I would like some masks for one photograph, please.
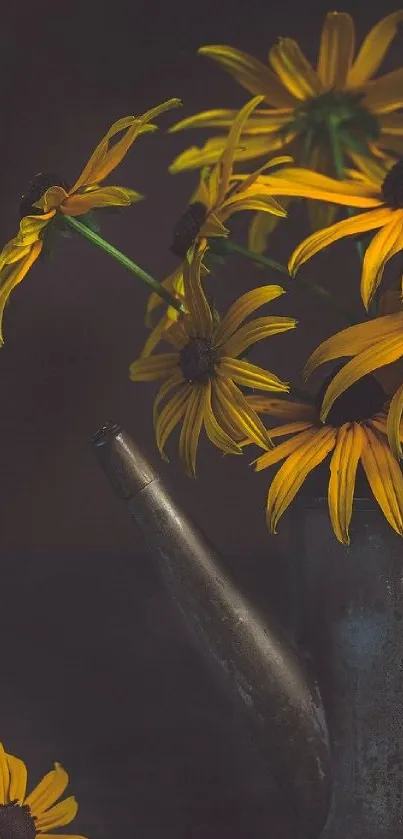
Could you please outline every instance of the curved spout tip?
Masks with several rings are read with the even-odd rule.
[[[107,422],[94,433],[90,439],[90,444],[94,446],[101,446],[106,445],[109,441],[111,436],[118,434],[122,431],[121,427],[117,424],[111,422]]]

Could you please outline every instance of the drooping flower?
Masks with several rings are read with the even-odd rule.
[[[256,183],[259,176],[264,170],[293,160],[288,156],[271,159],[252,173],[239,180],[233,170],[235,156],[243,129],[250,114],[262,100],[262,96],[257,96],[248,102],[236,115],[230,130],[222,153],[216,165],[206,173],[202,172],[199,184],[185,212],[178,222],[174,230],[172,250],[176,255],[184,258],[188,250],[198,239],[219,236],[229,236],[229,230],[223,225],[234,213],[246,210],[258,210],[281,217],[285,216],[286,212],[275,200],[262,182]]]
[[[337,132],[343,152],[348,154],[353,147],[379,152],[384,149],[403,154],[403,115],[395,113],[403,104],[403,67],[374,79],[379,68],[403,18],[403,11],[399,10],[384,18],[371,29],[355,56],[355,24],[348,13],[331,12],[327,14],[322,32],[316,70],[310,63],[294,40],[284,37],[268,52],[271,69],[258,60],[237,49],[222,45],[204,46],[198,52],[215,60],[252,94],[263,95],[268,107],[255,111],[244,128],[235,160],[251,160],[269,154],[278,149],[287,149],[300,164],[331,176],[337,176],[329,134],[329,125]],[[193,146],[178,156],[171,166],[172,173],[215,163],[224,148],[225,137],[215,135],[201,148]],[[180,122],[169,130],[174,131],[189,127],[226,128],[232,124],[236,112],[228,109],[217,109],[203,112]],[[265,247],[265,233],[273,227],[271,218],[258,214],[252,223],[250,247]],[[309,204],[312,223],[316,227],[332,223],[334,208]]]
[[[27,796],[26,794],[27,778],[27,770],[24,761],[5,752],[0,742],[0,834],[3,839],[56,839],[84,839],[76,835],[54,834],[53,831],[70,823],[75,817],[78,809],[76,799],[72,796],[56,803],[67,787],[69,779],[67,774],[58,762],[54,767]]]
[[[172,252],[183,260],[188,250],[200,241],[212,237],[227,237],[231,233],[224,223],[234,214],[243,211],[258,210],[280,218],[286,216],[286,211],[273,197],[269,188],[260,182],[256,185],[259,175],[267,169],[290,162],[291,158],[287,156],[273,158],[253,173],[246,175],[239,179],[233,168],[234,157],[245,122],[262,97],[254,97],[237,114],[227,138],[224,150],[217,164],[210,170],[202,172],[199,184],[189,203],[187,208],[175,226],[173,234]],[[177,319],[178,311],[173,307],[168,307],[147,340],[142,355],[147,356],[156,347],[165,332]],[[183,298],[183,281],[184,265],[182,262],[161,284],[177,298]],[[149,324],[151,312],[164,302],[158,294],[152,292],[148,301],[146,315]]]
[[[180,458],[188,474],[194,477],[199,436],[203,425],[211,442],[226,453],[240,454],[242,450],[238,443],[246,436],[266,450],[271,446],[270,438],[257,414],[248,404],[238,385],[277,392],[288,392],[288,385],[273,374],[239,357],[252,344],[269,336],[294,328],[297,321],[286,317],[266,316],[244,323],[245,319],[259,307],[285,293],[281,287],[272,285],[254,289],[245,293],[232,305],[219,324],[215,320],[201,285],[200,274],[202,261],[207,245],[203,240],[185,263],[184,278],[184,296],[188,314],[182,315],[166,334],[166,339],[174,348],[173,352],[156,354],[134,361],[130,367],[130,378],[135,381],[165,380],[155,399],[153,418],[157,444],[162,455],[169,436],[182,419],[182,425],[179,443]],[[161,402],[169,397],[161,409]]]
[[[363,262],[361,281],[361,297],[367,310],[382,279],[384,268],[390,258],[403,249],[403,160],[393,161],[375,161],[355,154],[355,161],[359,169],[355,174],[355,184],[351,181],[333,181],[331,187],[334,193],[324,193],[322,184],[318,183],[315,173],[299,175],[291,172],[290,181],[297,176],[301,182],[305,177],[305,184],[300,187],[305,194],[315,198],[320,197],[353,207],[362,208],[363,212],[345,219],[312,234],[295,249],[289,262],[289,271],[293,276],[304,263],[321,250],[343,237],[357,235],[374,230],[378,231],[367,248]]]
[[[267,502],[267,520],[270,531],[275,534],[279,520],[301,488],[309,474],[331,454],[327,489],[330,518],[336,538],[345,545],[350,543],[349,529],[352,513],[358,465],[362,466],[369,486],[388,522],[399,535],[403,535],[403,474],[388,445],[386,426],[385,396],[379,384],[373,377],[367,376],[348,391],[336,402],[328,415],[326,424],[321,424],[317,406],[260,396],[247,397],[249,404],[260,414],[264,414],[282,423],[268,430],[272,438],[288,438],[260,456],[254,463],[257,472],[284,461],[270,484]]]
[[[6,244],[0,254],[0,346],[3,342],[2,323],[4,308],[12,291],[24,278],[41,253],[43,246],[43,237],[47,227],[56,218],[57,214],[75,216],[84,215],[94,208],[129,205],[143,197],[133,190],[123,187],[100,185],[109,174],[124,158],[137,136],[155,128],[150,121],[166,110],[181,103],[179,99],[171,99],[138,117],[130,116],[122,118],[113,124],[93,152],[77,180],[71,188],[56,175],[39,174],[35,177],[21,200],[21,220],[18,234]],[[121,133],[120,139],[114,139]]]
[[[319,418],[324,422],[336,401],[341,398],[345,391],[357,383],[363,377],[386,366],[392,365],[403,356],[403,309],[392,314],[387,315],[347,328],[332,336],[317,347],[308,360],[304,371],[307,378],[322,363],[340,358],[352,358],[335,375],[325,392]],[[398,459],[402,457],[401,435],[400,431],[403,408],[403,383],[400,383],[390,403],[387,421],[387,432],[390,446],[394,455]]]

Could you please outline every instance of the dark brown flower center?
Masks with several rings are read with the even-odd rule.
[[[195,241],[206,218],[207,212],[207,207],[201,202],[195,202],[189,205],[176,224],[173,231],[173,241],[170,249],[173,254],[183,259],[189,249]]]
[[[30,809],[27,805],[20,806],[15,800],[14,802],[0,806],[0,839],[35,839],[36,835],[36,831],[35,820],[31,814]]]
[[[359,422],[372,417],[381,410],[384,405],[386,400],[386,396],[381,386],[374,376],[370,375],[366,375],[359,380],[340,395],[333,405],[328,415],[326,423],[336,427],[339,427],[345,423],[350,422]],[[316,401],[319,409],[323,400],[324,394],[335,375],[338,370],[335,370],[322,385],[318,394]]]
[[[19,210],[21,218],[28,215],[34,215],[41,214],[44,212],[37,207],[33,206],[45,193],[51,186],[61,186],[67,191],[69,187],[57,174],[51,173],[37,173],[30,183],[26,191],[21,197]]]
[[[403,160],[398,160],[392,167],[384,179],[381,189],[383,199],[388,206],[393,209],[403,208]]]
[[[210,378],[214,375],[214,365],[216,358],[215,352],[209,340],[204,338],[194,337],[189,340],[187,345],[181,350],[180,355],[179,364],[185,380],[189,382],[205,383]],[[2,838],[0,833],[0,839]]]

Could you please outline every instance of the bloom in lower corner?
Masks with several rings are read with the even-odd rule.
[[[336,537],[341,543],[350,544],[349,528],[352,516],[357,470],[360,463],[369,486],[387,521],[399,535],[403,535],[403,474],[389,447],[387,437],[387,413],[385,407],[385,396],[378,382],[369,376],[359,382],[339,399],[328,416],[325,425],[320,422],[318,407],[288,400],[274,400],[264,396],[248,396],[248,402],[256,411],[283,422],[268,431],[272,438],[284,437],[288,438],[260,456],[254,463],[257,472],[284,461],[270,484],[267,501],[267,522],[271,532],[275,533],[280,518],[298,493],[308,475],[330,455],[328,486],[328,503],[331,522]]]
[[[56,803],[66,789],[69,780],[67,772],[56,762],[53,770],[48,773],[30,793],[26,795],[27,771],[24,761],[5,752],[0,742],[0,836],[4,839],[53,839],[84,839],[76,835],[53,834],[53,830],[67,825],[75,818],[78,808],[75,798],[71,796]]]
[[[289,38],[281,38],[269,51],[270,68],[259,60],[235,48],[225,45],[202,46],[199,52],[217,62],[253,95],[263,95],[265,107],[255,111],[245,125],[235,160],[250,160],[265,156],[280,149],[288,151],[299,164],[331,176],[337,177],[329,134],[330,122],[336,127],[343,154],[354,148],[370,152],[374,150],[403,154],[403,116],[396,112],[403,104],[403,67],[374,79],[403,19],[403,10],[398,10],[379,21],[370,31],[356,54],[354,21],[348,13],[329,11],[323,27],[316,67],[312,66],[296,42]],[[214,136],[201,148],[193,146],[178,156],[171,166],[172,173],[215,163],[222,151],[226,137]],[[183,119],[169,130],[175,131],[187,128],[212,128],[225,129],[231,126],[236,113],[229,109],[214,109]],[[264,249],[266,229],[272,226],[270,217],[258,215],[253,222],[252,238]],[[321,206],[321,213],[310,203],[314,228],[331,223],[332,205]]]
[[[70,187],[56,175],[39,173],[35,177],[22,197],[20,207],[21,220],[18,234],[4,246],[0,254],[0,345],[3,344],[2,321],[5,305],[12,291],[24,278],[42,251],[43,241],[47,226],[56,219],[57,215],[81,216],[96,208],[130,205],[141,198],[140,194],[129,188],[116,186],[101,186],[102,181],[119,165],[138,136],[155,128],[151,120],[166,110],[180,104],[180,99],[171,99],[137,117],[131,116],[125,117],[113,123],[90,157],[74,185]]]
[[[188,313],[181,316],[166,334],[166,340],[173,346],[174,352],[156,354],[136,360],[130,366],[131,381],[165,380],[155,399],[153,417],[157,445],[163,457],[165,444],[176,426],[182,420],[179,444],[180,458],[188,474],[194,478],[199,437],[203,426],[210,441],[225,453],[242,454],[240,442],[246,436],[266,450],[270,448],[271,441],[267,431],[256,413],[249,405],[238,385],[275,392],[288,392],[288,384],[282,381],[274,374],[241,358],[242,354],[255,342],[295,327],[297,322],[291,318],[267,316],[244,323],[245,319],[259,307],[285,293],[281,287],[272,285],[254,289],[241,296],[218,324],[207,302],[200,280],[201,265],[206,249],[205,242],[191,254],[184,271],[184,297]]]

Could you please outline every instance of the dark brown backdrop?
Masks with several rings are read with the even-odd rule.
[[[91,434],[108,419],[123,424],[167,476],[188,509],[223,554],[242,585],[265,607],[283,608],[282,543],[268,538],[263,517],[267,477],[254,475],[245,462],[222,458],[205,445],[200,448],[198,481],[192,483],[180,472],[174,447],[170,467],[160,464],[154,445],[151,424],[152,386],[129,383],[127,369],[144,341],[143,314],[147,293],[140,283],[85,241],[63,242],[50,263],[36,267],[13,296],[5,317],[6,346],[0,352],[2,407],[0,414],[2,634],[1,738],[9,750],[28,760],[34,779],[56,758],[69,768],[81,806],[76,830],[96,839],[122,835],[158,839],[287,837],[296,834],[263,772],[245,744],[227,703],[194,653],[151,568],[139,538],[97,466],[88,443]],[[237,3],[230,0],[118,2],[23,3],[3,6],[0,39],[2,125],[0,234],[4,242],[17,230],[18,197],[37,170],[57,171],[71,182],[110,123],[121,115],[140,112],[173,95],[184,99],[183,115],[208,107],[242,106],[247,94],[221,70],[195,53],[199,44],[230,43],[263,59],[277,35],[296,37],[313,59],[326,6],[321,2]],[[168,176],[167,165],[186,144],[203,140],[205,133],[165,134],[165,128],[179,117],[175,112],[161,117],[158,135],[141,138],[111,180],[144,191],[148,200],[104,221],[103,234],[160,279],[176,264],[168,249],[172,227],[192,191],[196,175]],[[343,324],[335,317],[324,320],[325,310],[298,291],[278,304],[276,311],[300,317],[307,332],[277,338],[256,350],[255,359],[285,377],[298,374],[301,359],[325,336]],[[343,289],[357,283],[354,247],[337,263],[334,253],[317,259],[311,273]],[[223,306],[262,278],[250,264],[234,259],[224,269],[217,297]],[[272,245],[277,258],[284,258],[307,230],[305,221],[283,224]],[[394,6],[377,3],[370,9],[356,0],[343,7],[355,15],[359,35]],[[392,50],[388,66],[398,62],[402,44]]]

